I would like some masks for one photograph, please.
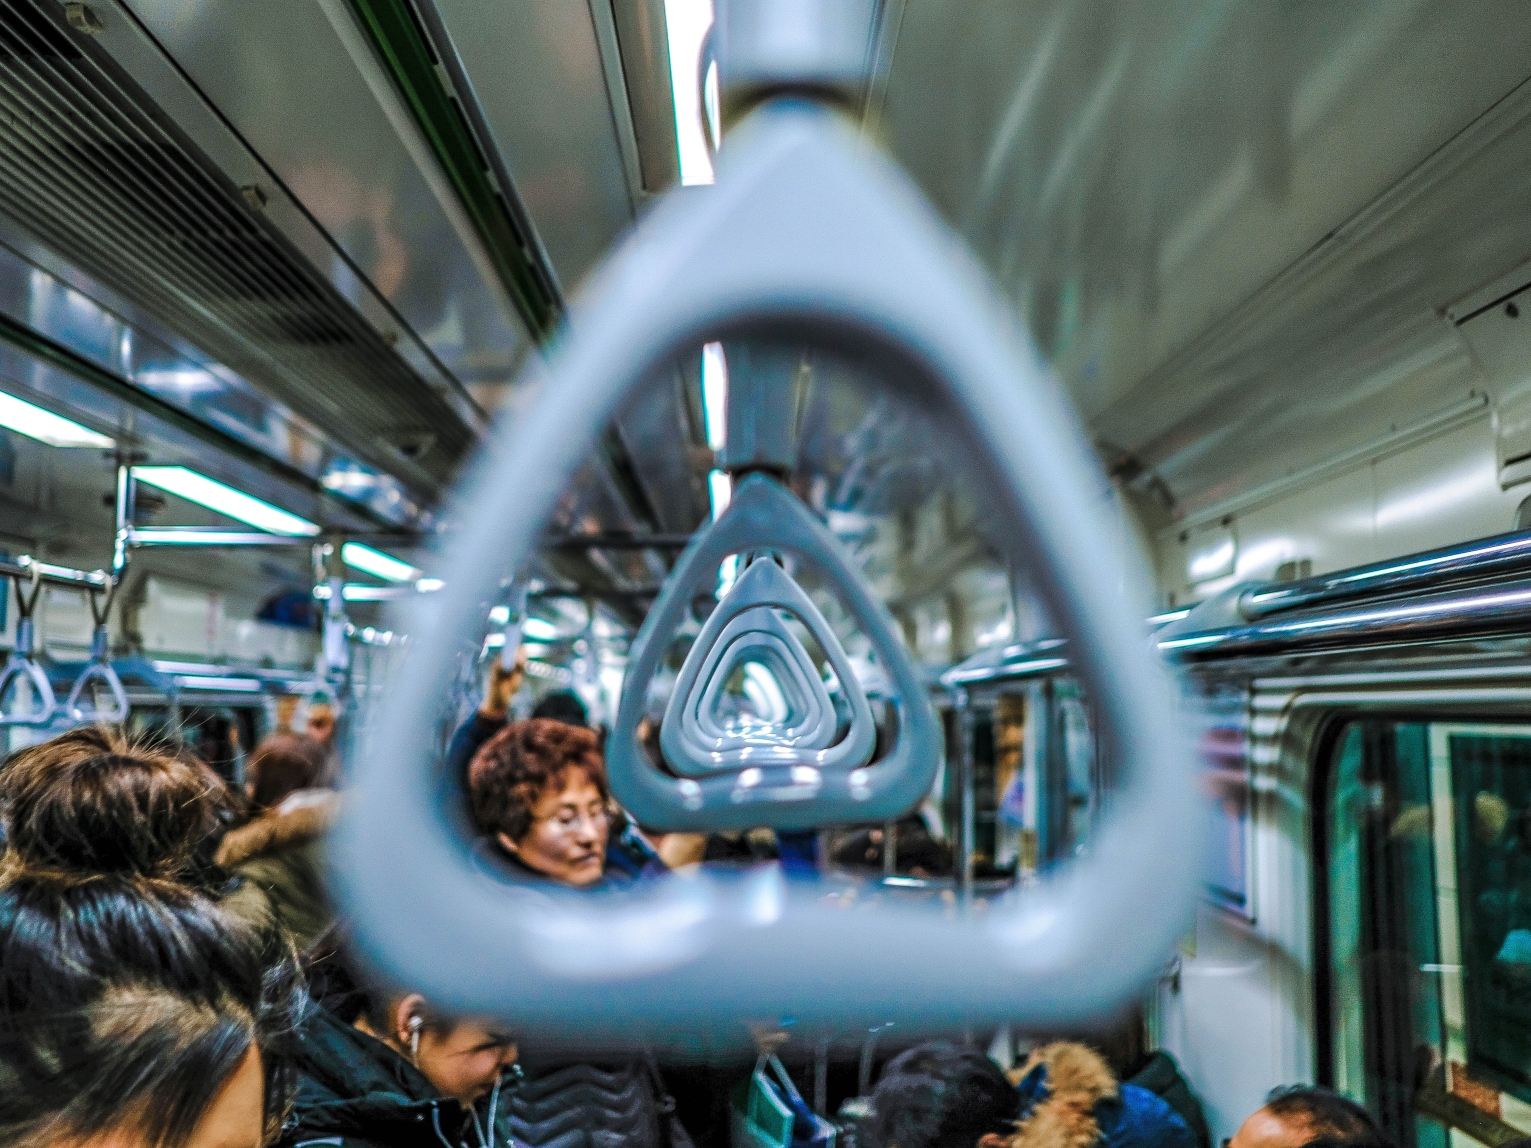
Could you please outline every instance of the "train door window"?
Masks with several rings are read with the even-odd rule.
[[[1367,1104],[1391,1136],[1405,1148],[1501,1140],[1531,1130],[1531,725],[1370,720],[1351,723],[1339,732],[1329,770],[1330,788],[1319,835],[1326,851],[1327,977],[1328,1050],[1335,1086]]]

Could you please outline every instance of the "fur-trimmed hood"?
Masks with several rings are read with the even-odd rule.
[[[1197,1141],[1185,1121],[1161,1097],[1132,1083],[1118,1084],[1108,1066],[1096,1052],[1080,1044],[1061,1042],[1039,1047],[1011,1077],[1017,1084],[1019,1120],[1006,1148],[1197,1148]]]
[[[248,861],[293,847],[309,844],[321,838],[335,824],[339,803],[339,795],[331,792],[304,791],[304,800],[283,805],[228,833],[220,845],[216,857],[217,863],[227,869],[234,869]]]
[[[1118,1097],[1118,1085],[1108,1066],[1097,1053],[1082,1044],[1059,1042],[1035,1048],[1023,1065],[1010,1074],[1022,1094],[1021,1116],[1008,1148],[1092,1148],[1101,1137],[1095,1111],[1100,1102]]]

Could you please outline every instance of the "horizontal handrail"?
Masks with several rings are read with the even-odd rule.
[[[84,592],[105,590],[110,584],[110,576],[102,570],[86,571],[45,563],[23,554],[14,561],[0,561],[0,578],[8,577],[29,580],[36,576],[39,581],[45,584],[69,587]]]
[[[1361,645],[1379,646],[1427,640],[1482,637],[1508,632],[1522,632],[1531,621],[1531,579],[1496,585],[1465,587],[1417,597],[1342,605],[1322,611],[1307,611],[1247,624],[1174,634],[1159,642],[1162,653],[1180,659],[1198,659]]]
[[[1531,531],[1511,533],[1324,574],[1292,583],[1266,584],[1249,590],[1239,597],[1238,612],[1250,622],[1276,613],[1364,598],[1429,590],[1468,579],[1485,579],[1515,573],[1531,574]]]

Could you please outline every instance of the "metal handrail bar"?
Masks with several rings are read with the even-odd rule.
[[[1238,612],[1250,622],[1280,612],[1353,600],[1429,590],[1466,580],[1480,580],[1513,573],[1531,574],[1531,530],[1511,533],[1324,574],[1292,583],[1262,585],[1245,592],[1239,599]]]
[[[35,572],[39,581],[46,584],[66,587],[84,592],[104,590],[109,586],[111,578],[104,570],[87,571],[54,565],[37,560],[28,555],[21,555],[13,562],[0,560],[0,578],[12,578],[31,579]]]
[[[1170,658],[1192,660],[1342,647],[1373,647],[1423,641],[1486,637],[1504,633],[1522,633],[1531,621],[1531,578],[1506,583],[1455,588],[1423,596],[1352,604],[1319,611],[1307,611],[1240,625],[1174,634],[1159,642],[1159,649]]]

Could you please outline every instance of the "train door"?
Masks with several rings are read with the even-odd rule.
[[[1371,719],[1347,723],[1335,735],[1315,842],[1318,851],[1320,1074],[1369,1107],[1389,1135],[1406,1148],[1460,1148],[1478,1142],[1495,1145],[1531,1132],[1531,724],[1461,724],[1423,719]]]

